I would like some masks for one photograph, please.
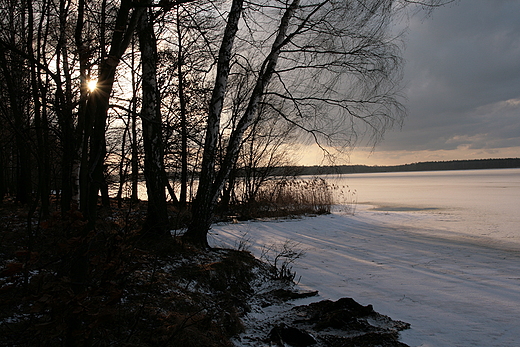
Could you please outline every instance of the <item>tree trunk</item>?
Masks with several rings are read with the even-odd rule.
[[[187,231],[184,235],[184,239],[191,243],[201,247],[209,247],[207,240],[207,233],[211,225],[213,216],[214,209],[218,195],[213,192],[213,186],[215,175],[215,160],[221,115],[230,69],[230,63],[234,41],[238,28],[238,24],[243,11],[243,0],[233,0],[226,27],[219,52],[215,84],[210,101],[206,134],[203,155],[201,173],[199,179],[199,184],[196,197],[193,203],[192,216],[192,221]]]
[[[91,65],[89,60],[90,50],[89,44],[83,40],[83,30],[85,22],[84,17],[85,13],[85,0],[78,0],[77,20],[74,35],[75,43],[79,61],[79,71],[80,93],[77,116],[77,124],[74,135],[74,139],[73,160],[70,173],[71,175],[71,202],[81,207],[81,197],[86,202],[87,190],[87,185],[80,183],[88,181],[88,142],[90,134],[91,122],[92,116],[87,114],[88,86],[89,78],[88,71]],[[102,8],[102,17],[106,16]]]
[[[164,152],[162,134],[162,126],[160,97],[157,84],[157,54],[156,39],[153,30],[153,23],[146,10],[142,15],[138,25],[139,40],[142,62],[142,91],[143,95],[141,115],[143,133],[144,159],[144,173],[146,180],[148,203],[147,215],[143,230],[157,236],[168,235],[168,219],[165,190],[166,178],[164,167]]]
[[[131,61],[132,73],[131,77],[132,83],[132,93],[131,116],[131,201],[136,203],[139,199],[138,193],[139,175],[139,156],[137,134],[137,92],[135,62],[135,54],[132,54]],[[135,41],[136,40],[132,39],[132,52],[135,52]]]
[[[188,139],[187,122],[186,97],[184,91],[184,82],[183,69],[184,61],[182,47],[182,38],[179,14],[177,10],[177,25],[178,47],[177,65],[178,73],[178,92],[180,108],[181,151],[181,173],[180,188],[179,205],[182,210],[186,209],[187,199],[188,175],[188,154],[187,141]]]
[[[270,54],[264,60],[246,110],[244,114],[231,134],[224,159],[216,176],[214,169],[215,165],[214,158],[216,147],[216,137],[218,133],[218,122],[215,122],[212,107],[220,107],[217,118],[220,122],[220,114],[228,75],[220,76],[218,71],[208,119],[208,126],[203,157],[203,164],[193,212],[193,221],[185,235],[187,239],[198,245],[208,247],[207,234],[210,228],[216,203],[230,172],[236,163],[244,133],[250,125],[256,112],[265,89],[271,78],[277,63],[281,48],[287,43],[286,36],[290,21],[299,5],[299,0],[294,0],[286,10],[280,22],[277,35],[273,43]],[[233,33],[231,42],[227,42],[225,33],[219,56],[219,66],[223,55],[229,59],[232,46]],[[227,65],[227,71],[229,74],[229,60],[222,59]],[[228,27],[230,26],[233,10],[228,21]],[[237,17],[235,24],[239,22]]]
[[[106,151],[105,129],[110,96],[112,91],[116,69],[122,56],[129,44],[137,22],[144,8],[140,7],[134,10],[129,21],[132,2],[129,0],[122,0],[116,19],[115,28],[112,36],[110,52],[106,58],[102,60],[100,66],[97,87],[91,94],[87,106],[87,117],[93,117],[92,130],[89,145],[89,149],[88,172],[84,173],[88,178],[87,182],[81,182],[87,185],[87,195],[82,207],[84,213],[88,221],[88,229],[93,229],[96,220],[97,212],[97,203],[99,191],[104,180],[103,174]]]
[[[3,202],[3,200],[7,192],[6,179],[5,181],[6,172],[4,164],[5,157],[3,144],[0,144],[0,206]]]
[[[50,181],[49,146],[48,145],[48,130],[46,118],[45,108],[43,107],[46,96],[46,90],[41,87],[42,83],[42,75],[37,72],[36,64],[32,63],[30,67],[31,77],[31,89],[34,106],[34,120],[37,143],[38,181],[38,190],[41,203],[41,216],[46,219],[49,215]],[[34,34],[33,23],[35,19],[31,0],[27,2],[28,10],[28,24],[27,51],[29,56],[34,57],[35,60],[39,60],[40,51],[36,57],[33,46]],[[37,48],[41,47],[40,40],[41,33],[39,31]]]
[[[126,170],[127,165],[125,164],[126,158],[126,137],[129,130],[129,123],[125,123],[125,128],[123,132],[123,137],[121,143],[121,156],[118,169],[119,169],[119,185],[117,194],[116,198],[119,209],[122,205],[122,194],[125,183],[126,185],[127,168]]]
[[[137,134],[137,119],[136,102],[134,97],[132,109],[132,125],[131,129],[132,133],[131,146],[132,159],[131,164],[131,182],[132,186],[131,201],[135,202],[139,201],[138,191],[139,179],[139,156]]]

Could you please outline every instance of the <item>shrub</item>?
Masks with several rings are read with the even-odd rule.
[[[265,246],[262,250],[260,259],[269,265],[273,279],[285,281],[290,283],[294,281],[296,274],[292,269],[292,264],[298,259],[305,255],[304,250],[298,250],[299,245],[300,244],[290,240],[286,240],[283,244],[269,246]]]
[[[334,203],[332,187],[322,178],[316,177],[312,179],[285,179],[268,181],[260,188],[254,200],[241,203],[239,214],[246,218],[257,217],[275,217],[306,214],[329,214]]]

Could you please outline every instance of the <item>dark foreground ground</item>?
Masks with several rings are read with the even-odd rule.
[[[175,237],[164,240],[151,240],[139,233],[139,221],[143,218],[138,208],[132,212],[115,209],[105,215],[96,232],[83,237],[77,236],[83,225],[81,214],[75,213],[65,216],[55,215],[46,220],[31,220],[23,207],[4,202],[0,207],[0,346],[191,346],[195,347],[232,346],[407,346],[398,341],[398,333],[410,325],[379,314],[370,306],[363,306],[348,297],[335,302],[325,301],[297,307],[292,300],[316,293],[297,293],[291,280],[280,278],[279,273],[272,265],[261,262],[246,251],[216,249],[200,251],[183,244]]]

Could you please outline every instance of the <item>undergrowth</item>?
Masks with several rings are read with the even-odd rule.
[[[66,216],[57,215],[41,225],[38,231],[29,238],[25,228],[23,210],[13,205],[0,207],[0,346],[185,346],[196,347],[231,346],[230,338],[243,330],[241,318],[249,309],[247,302],[253,291],[251,284],[257,275],[256,269],[265,266],[248,252],[229,250],[202,251],[188,247],[175,238],[151,241],[142,238],[137,231],[139,213],[130,218],[127,212],[114,210],[107,222],[98,224],[96,231],[83,237],[76,236],[83,223],[79,211]],[[74,273],[83,260],[87,272],[76,279]]]
[[[260,259],[269,265],[273,278],[290,283],[294,281],[296,276],[296,272],[292,270],[292,265],[299,259],[305,255],[305,251],[301,250],[298,243],[287,239],[284,243],[268,246],[264,246],[261,252]]]
[[[272,180],[264,183],[257,192],[255,196],[246,201],[237,201],[232,205],[227,213],[234,213],[238,219],[246,219],[266,217],[281,217],[311,214],[317,215],[330,213],[335,203],[334,195],[337,187],[330,185],[325,179],[318,177],[311,179],[288,179]]]

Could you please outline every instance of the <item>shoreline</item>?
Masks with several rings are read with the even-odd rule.
[[[231,247],[236,240],[245,240],[251,234],[251,250],[255,255],[260,254],[263,245],[269,245],[289,239],[294,240],[307,255],[294,263],[294,270],[300,280],[299,289],[320,291],[317,300],[325,299],[336,300],[342,297],[351,297],[363,305],[372,304],[377,312],[411,324],[411,329],[403,332],[401,341],[411,346],[429,346],[452,345],[472,347],[477,346],[490,346],[503,347],[510,346],[520,339],[520,332],[516,332],[516,322],[520,320],[520,294],[517,289],[520,282],[520,253],[513,251],[505,251],[484,245],[476,245],[466,242],[455,242],[442,238],[428,236],[391,222],[383,223],[364,209],[353,216],[338,214],[293,220],[257,222],[216,226],[213,231],[214,242],[227,243]]]

